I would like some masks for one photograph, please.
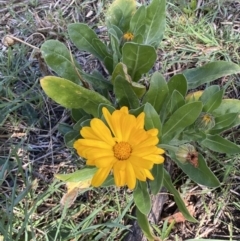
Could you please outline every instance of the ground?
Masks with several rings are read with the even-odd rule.
[[[52,0],[12,1],[0,1],[0,35],[2,39],[8,34],[23,41],[8,47],[0,42],[0,111],[0,216],[0,239],[10,240],[70,240],[63,237],[69,233],[76,234],[71,240],[122,240],[133,219],[131,192],[126,189],[117,190],[116,188],[92,189],[80,195],[70,209],[61,208],[60,201],[66,190],[65,185],[54,178],[54,173],[69,173],[82,167],[84,163],[71,148],[67,148],[58,127],[59,123],[73,124],[68,111],[46,97],[39,84],[39,79],[51,72],[41,58],[38,49],[46,39],[57,39],[69,45],[73,53],[86,71],[91,72],[95,67],[106,76],[106,72],[101,64],[89,54],[79,52],[71,43],[67,34],[67,24],[75,22],[84,22],[93,27],[101,38],[106,38],[104,20],[104,13],[108,7],[110,0],[62,1]],[[158,50],[158,60],[153,69],[161,72],[168,80],[173,74],[180,73],[185,69],[200,66],[211,61],[224,60],[240,64],[240,1],[198,0],[196,10],[191,8],[188,1],[170,0],[167,4],[167,26],[164,38]],[[170,195],[163,208],[162,218],[155,227],[155,231],[165,240],[184,240],[197,237],[236,240],[240,239],[240,215],[239,190],[240,174],[239,155],[231,157],[209,153],[205,153],[208,163],[221,182],[221,187],[213,190],[193,183],[173,165],[171,172],[176,186],[200,223],[178,222],[164,234],[168,222],[163,219],[177,212],[173,199]],[[234,75],[216,81],[221,86],[228,84],[224,97],[239,99],[240,75]],[[239,143],[239,132],[237,128],[226,135]],[[113,219],[117,226],[113,227],[106,223]]]

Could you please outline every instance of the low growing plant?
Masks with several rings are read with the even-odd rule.
[[[225,87],[221,88],[217,85],[208,86],[202,91],[195,91],[198,87],[227,75],[240,73],[240,67],[235,63],[220,61],[209,63],[201,67],[185,70],[180,74],[174,75],[167,82],[161,72],[151,72],[157,57],[156,51],[163,37],[166,19],[165,10],[165,0],[152,0],[148,6],[142,5],[138,9],[135,0],[115,0],[109,8],[106,15],[106,21],[108,38],[105,42],[99,38],[92,28],[82,23],[73,23],[68,26],[68,34],[71,40],[80,51],[86,51],[90,53],[103,63],[109,75],[105,77],[95,69],[91,74],[84,72],[65,44],[55,40],[48,40],[41,46],[41,53],[46,63],[58,76],[47,76],[41,79],[41,85],[46,94],[59,104],[71,110],[71,115],[75,123],[72,127],[65,124],[59,124],[59,130],[65,134],[64,138],[67,146],[75,149],[79,155],[86,160],[86,167],[73,173],[61,174],[56,174],[56,178],[68,183],[68,192],[64,198],[62,203],[73,202],[79,188],[96,187],[114,185],[121,187],[127,185],[129,189],[133,190],[133,197],[137,210],[137,220],[145,235],[150,240],[156,240],[148,221],[147,216],[151,209],[151,203],[150,194],[156,195],[164,185],[172,194],[179,209],[187,220],[193,222],[197,221],[190,215],[172,181],[168,172],[164,167],[164,159],[170,158],[195,182],[213,188],[218,187],[221,183],[207,165],[203,154],[199,153],[199,148],[229,155],[233,155],[240,152],[240,147],[222,136],[223,132],[239,125],[240,100],[224,99]]]

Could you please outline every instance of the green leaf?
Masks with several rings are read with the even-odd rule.
[[[127,66],[121,62],[116,65],[114,70],[112,74],[112,76],[111,80],[113,84],[116,78],[116,77],[120,75],[121,76],[128,81],[131,85],[133,90],[139,99],[140,98],[144,95],[145,91],[146,93],[146,88],[145,86],[141,84],[136,82],[132,82],[131,76],[127,74]]]
[[[152,172],[151,170],[153,177],[154,175],[154,180],[150,180],[149,183],[151,190],[152,194],[156,195],[157,194],[158,194],[161,188],[163,183],[164,171],[164,165],[162,164],[155,164],[153,167]]]
[[[232,142],[225,139],[218,135],[207,135],[207,138],[201,142],[202,145],[213,151],[221,153],[231,154],[235,154],[240,153],[240,147],[235,144]]]
[[[113,67],[113,57],[111,56],[106,56],[103,61],[103,62],[107,69],[110,75],[111,73],[112,75]]]
[[[145,105],[141,105],[139,108],[134,109],[130,109],[129,112],[129,113],[135,116],[136,117],[143,112],[144,112],[144,109]]]
[[[205,105],[210,98],[216,93],[220,91],[220,89],[219,85],[212,85],[205,89],[199,99],[200,100],[202,101],[204,105]]]
[[[103,77],[101,73],[96,70],[95,70],[90,74],[84,73],[82,72],[81,74],[84,80],[85,80],[92,85],[94,89],[99,89],[108,90],[112,91],[113,87],[111,83]]]
[[[178,74],[174,76],[168,81],[169,96],[170,95],[172,94],[174,90],[177,90],[181,95],[185,97],[185,94],[186,96],[188,86],[187,85],[187,81],[184,75],[180,74]]]
[[[145,119],[145,127],[147,130],[155,128],[158,129],[158,137],[161,138],[162,131],[160,118],[158,114],[151,104],[147,103],[146,103],[144,107]]]
[[[124,64],[120,62],[120,63],[117,64],[114,69],[112,75],[111,82],[114,84],[116,77],[120,75],[121,76],[125,79],[130,83],[131,81],[131,77],[128,75],[127,70],[127,66]]]
[[[128,42],[130,43],[125,43],[122,49],[122,62],[127,66],[129,75],[131,76],[133,82],[134,81],[138,81],[141,77],[141,75],[148,72],[153,66],[155,62],[157,57],[155,49],[151,46],[138,44],[136,43]]]
[[[168,94],[168,86],[164,78],[159,72],[155,72],[152,76],[150,80],[150,85],[149,89],[143,99],[143,103],[149,103],[154,107],[158,114],[161,110],[164,102]]]
[[[133,42],[140,44],[143,44],[143,35],[139,34],[135,36],[132,41]],[[145,27],[146,26],[141,26],[144,28],[143,31],[145,31]],[[142,30],[142,28],[140,29]]]
[[[48,66],[55,71],[58,75],[62,77],[70,80],[75,83],[79,84],[80,82],[79,76],[80,70],[81,69],[79,65],[76,61],[71,55],[71,54],[67,48],[64,44],[56,40],[46,40],[41,47],[41,52],[44,59]]]
[[[109,55],[107,47],[98,37],[94,31],[88,27],[88,25],[81,23],[73,23],[68,25],[68,31],[70,38],[75,45],[79,50],[83,50],[91,53],[95,56],[100,60],[103,61],[105,57]]]
[[[145,216],[142,212],[141,213],[137,207],[136,211],[136,215],[138,224],[142,230],[144,234],[149,241],[153,241],[156,240],[155,237],[152,233],[150,225],[146,215]]]
[[[217,79],[228,75],[240,73],[240,66],[234,63],[225,61],[216,61],[197,68],[186,70],[183,73],[185,76],[187,80],[189,88],[192,89],[196,88],[199,86]]]
[[[82,127],[82,123],[86,121],[87,120],[89,120],[89,116],[87,115],[85,116],[83,116],[80,120],[76,121],[78,122],[74,124],[73,128],[74,130],[79,132]]]
[[[110,6],[106,14],[106,20],[109,27],[111,27],[112,25],[116,25],[124,34],[129,28],[130,20],[135,12],[136,10],[136,1],[134,0],[115,0]]]
[[[87,180],[91,179],[97,170],[97,168],[94,168],[86,167],[82,169],[69,174],[57,174],[53,175],[58,179],[65,182],[78,182]]]
[[[146,215],[150,212],[151,208],[151,202],[147,187],[147,182],[138,181],[137,184],[136,188],[134,189],[133,194],[134,201],[136,205],[140,212]]]
[[[58,126],[58,130],[61,134],[65,135],[67,133],[71,131],[73,131],[73,130],[72,126],[69,125],[65,123],[59,123]]]
[[[75,84],[68,80],[53,76],[46,76],[40,80],[41,86],[47,95],[59,104],[67,108],[73,109],[71,108],[77,109],[82,108],[86,112],[93,115],[93,116],[97,116],[98,112],[98,105],[102,103],[111,104],[109,101],[99,94]]]
[[[145,94],[146,90],[146,87],[143,85],[137,82],[131,82],[132,87],[134,91],[138,98],[143,98],[141,97]]]
[[[90,119],[91,115],[87,114],[83,109],[72,109],[71,112],[71,116],[74,120],[75,121],[77,122],[79,120],[84,116],[87,116],[85,115],[89,116]]]
[[[151,45],[157,48],[159,44],[163,37],[164,32],[166,23],[166,14],[165,10],[166,4],[165,0],[152,0],[152,1],[147,8],[147,12],[146,17],[144,23],[145,26],[146,24],[146,31],[144,35],[145,39],[144,43],[147,44]]]
[[[185,128],[190,125],[193,124],[201,112],[202,108],[202,102],[196,101],[198,102],[193,102],[185,104],[172,114],[172,115],[168,120],[163,126],[163,128],[162,143],[166,143],[170,141],[173,137]]]
[[[183,96],[182,97],[181,93],[176,90],[174,90],[172,94],[170,104],[171,104],[170,108],[170,112],[173,113],[178,109],[185,104],[185,100]]]
[[[73,145],[76,140],[79,139],[80,135],[79,131],[73,130],[71,131],[70,131],[64,135],[64,142],[67,147],[72,148],[73,148]]]
[[[85,127],[85,126],[89,127],[90,125],[91,119],[87,119],[81,123],[81,127]]]
[[[116,31],[112,28],[110,30],[109,28],[109,32],[108,30],[111,45],[113,60],[113,67],[115,67],[119,61],[119,60],[121,57],[120,48],[119,50],[120,42],[117,35]]]
[[[203,112],[207,112],[210,113],[214,110],[219,107],[222,101],[222,97],[223,97],[224,90],[221,90],[217,92],[211,96],[203,107]]]
[[[221,116],[230,113],[239,113],[240,115],[240,100],[234,99],[223,99],[221,104],[218,108],[214,110],[213,114],[219,116]],[[240,118],[238,118],[237,123],[240,124]]]
[[[238,113],[230,113],[223,115],[215,118],[215,126],[210,130],[210,134],[214,134],[211,132],[213,132],[217,130],[221,130],[227,127],[227,128],[231,127],[234,122],[235,124],[235,121],[237,118],[238,117]]]
[[[134,37],[138,35],[138,34],[142,34],[143,35],[145,31],[144,32],[140,31],[139,31],[142,27],[144,23],[146,16],[146,7],[144,6],[142,6],[138,8],[136,12],[131,19],[130,24],[130,31],[134,36]]]
[[[177,163],[177,164],[183,171],[183,172],[187,174],[190,179],[199,184],[209,187],[216,187],[220,186],[220,184],[217,178],[209,168],[206,163],[206,162],[201,154],[199,152],[198,157],[198,167],[194,167],[192,164],[188,163],[184,164],[179,161],[178,161],[176,157],[172,159]]]
[[[114,29],[116,36],[119,41],[121,41],[123,36],[123,33],[120,28],[115,25],[111,25],[111,28],[107,31],[110,31],[110,29]]]
[[[230,128],[236,126],[240,124],[240,100],[234,99],[223,99],[221,104],[218,108],[213,111],[214,116],[219,117],[227,115],[225,114],[233,113],[237,115],[233,123],[228,126],[227,126],[220,130],[219,131],[218,133],[222,133],[221,132]],[[214,134],[216,133],[212,133],[210,134]]]
[[[132,88],[132,85],[125,79],[121,76],[120,75],[116,77],[114,83],[114,92],[116,96],[116,99],[120,106],[127,106],[131,109],[138,108],[139,106],[139,102],[138,98]]]
[[[193,222],[197,222],[197,220],[191,216],[191,215],[185,205],[179,193],[175,188],[172,183],[171,178],[168,172],[164,169],[164,178],[163,182],[164,188],[165,186],[172,195],[173,193],[174,199],[177,205],[179,210],[188,221]]]

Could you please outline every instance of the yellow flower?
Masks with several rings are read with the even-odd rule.
[[[133,40],[134,36],[131,32],[128,32],[124,34],[123,37],[124,40],[129,41]]]
[[[158,129],[144,130],[144,119],[145,115],[143,112],[136,117],[133,115],[129,114],[127,107],[123,107],[119,110],[115,110],[111,115],[107,109],[108,108],[102,107],[103,115],[107,123],[107,126],[101,119],[95,118],[90,121],[90,127],[83,127],[80,132],[83,139],[79,139],[74,143],[74,147],[77,151],[79,155],[87,159],[87,165],[92,165],[98,168],[92,179],[92,185],[96,187],[101,185],[112,170],[116,186],[120,187],[126,185],[131,189],[134,189],[137,179],[144,182],[148,178],[152,180],[154,179],[150,171],[154,164],[159,164],[163,163],[164,159],[162,155],[164,151],[156,146],[160,140],[157,138]]]

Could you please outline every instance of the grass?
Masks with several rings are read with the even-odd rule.
[[[60,201],[66,190],[63,184],[52,178],[55,173],[67,173],[79,168],[82,164],[73,151],[65,147],[62,135],[58,131],[57,127],[59,122],[71,122],[68,112],[54,103],[45,96],[39,85],[39,78],[46,75],[46,69],[43,63],[36,59],[37,51],[21,43],[17,43],[8,48],[1,45],[0,60],[0,172],[0,240],[12,241],[23,240],[123,240],[125,234],[128,230],[130,222],[133,218],[131,193],[123,190],[117,195],[118,190],[109,188],[90,190],[86,193],[81,193],[72,207],[68,209],[61,208]],[[240,62],[240,48],[238,43],[240,35],[240,4],[236,1],[204,1],[198,9],[189,14],[183,13],[183,7],[188,6],[189,2],[172,0],[168,2],[167,27],[164,40],[159,48],[159,61],[155,67],[165,74],[167,78],[188,68],[201,65],[210,61],[221,60]],[[239,155],[231,158],[221,155],[217,156],[212,153],[206,153],[210,165],[223,184],[220,189],[210,190],[192,183],[186,176],[178,172],[173,173],[181,191],[195,207],[195,216],[201,221],[197,224],[186,223],[169,226],[166,221],[162,221],[153,229],[165,240],[181,240],[196,237],[222,238],[231,240],[240,239],[239,218],[240,209],[239,200],[239,184],[240,176]],[[39,48],[45,39],[58,39],[64,42],[70,43],[66,34],[66,28],[69,23],[80,21],[95,26],[104,25],[103,13],[107,8],[109,0],[79,2],[75,1],[66,1],[61,3],[57,1],[40,0],[17,3],[11,1],[7,4],[0,1],[1,13],[0,19],[7,27],[0,26],[1,35],[11,34]],[[227,97],[239,98],[240,76],[232,76],[217,83],[221,84],[230,83],[226,92]],[[163,215],[167,216],[173,213],[176,209],[174,202],[170,197],[167,205],[172,208],[166,209]],[[226,134],[226,138],[234,139],[239,144],[238,131]]]

